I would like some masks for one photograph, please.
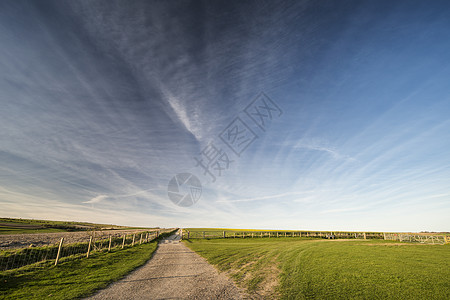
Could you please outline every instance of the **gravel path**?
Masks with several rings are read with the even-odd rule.
[[[161,241],[152,259],[123,279],[111,285],[88,299],[243,299],[240,291],[229,278],[221,274],[203,258],[181,243],[179,235],[173,235],[162,241]]]

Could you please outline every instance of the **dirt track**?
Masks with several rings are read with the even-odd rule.
[[[181,243],[179,235],[172,235],[171,237],[164,240],[160,243],[152,259],[143,266],[133,272],[125,278],[111,285],[88,299],[92,300],[97,299],[243,299],[241,292],[227,276],[221,274],[203,258]]]

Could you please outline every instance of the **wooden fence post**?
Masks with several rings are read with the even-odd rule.
[[[188,231],[187,233],[187,237],[189,240],[190,236],[190,231]]]
[[[140,236],[140,240],[139,244],[142,244],[142,240],[143,234],[142,232]]]
[[[62,237],[59,244],[57,255],[55,262],[55,266],[56,266],[59,260],[60,255],[62,246],[63,245],[64,237]]]
[[[285,238],[287,236],[287,232],[285,232]]]
[[[122,245],[122,249],[123,249],[125,244],[126,234],[124,234],[123,237]]]
[[[111,234],[109,237],[109,241],[108,252],[110,252],[111,248],[112,238]]]
[[[133,234],[132,242],[132,246],[134,246],[135,242],[135,234]]]
[[[271,236],[271,232],[268,233],[269,239]]]
[[[87,256],[85,257],[89,258],[90,250],[91,250],[92,236],[90,236],[89,244],[88,247]]]
[[[226,233],[227,232],[223,231],[223,238],[226,238]]]
[[[146,243],[148,243],[148,239],[149,233],[147,231],[146,236]]]
[[[384,240],[386,240],[386,233],[383,233]]]
[[[254,238],[254,233],[252,231],[251,237]]]
[[[363,236],[364,234],[364,240],[366,240],[366,233],[364,231]]]

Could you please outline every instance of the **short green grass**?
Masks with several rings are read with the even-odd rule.
[[[105,287],[110,283],[120,279],[134,269],[142,265],[150,259],[157,247],[157,242],[156,240],[149,243],[123,249],[118,248],[114,249],[110,252],[93,252],[89,258],[85,258],[85,255],[78,255],[78,258],[70,259],[63,258],[57,266],[53,265],[54,261],[48,261],[44,267],[37,269],[29,266],[11,271],[0,272],[0,277],[2,281],[0,284],[0,299],[41,299],[50,297],[53,299],[75,299],[87,296],[97,290]],[[169,235],[164,233],[162,236]]]
[[[195,239],[184,241],[189,247],[203,256],[210,262],[233,277],[238,284],[246,288],[249,292],[262,295],[267,298],[296,299],[450,299],[450,245],[422,245],[376,240],[333,240],[292,238],[234,239]]]

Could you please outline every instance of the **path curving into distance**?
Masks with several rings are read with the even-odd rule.
[[[179,234],[175,234],[161,241],[152,258],[144,265],[131,273],[123,279],[112,284],[105,289],[99,291],[87,299],[191,299],[244,299],[236,285],[224,274],[219,274],[217,270],[203,258],[181,243]]]

